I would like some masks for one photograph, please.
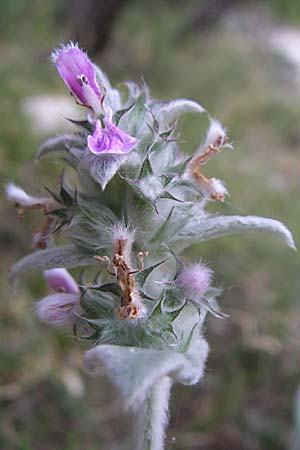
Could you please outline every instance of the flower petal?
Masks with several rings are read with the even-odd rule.
[[[77,284],[73,278],[68,271],[64,268],[54,268],[44,271],[44,276],[47,281],[49,285],[54,291],[58,292],[73,293],[79,293],[79,288]]]
[[[105,119],[105,126],[103,129],[100,120],[97,120],[94,131],[93,135],[88,136],[88,147],[91,152],[96,155],[103,154],[125,154],[131,151],[137,144],[138,140],[129,135],[112,123],[109,119]]]
[[[51,57],[61,77],[72,93],[83,105],[92,108],[97,115],[101,112],[101,93],[96,78],[96,74],[94,66],[85,53],[79,48],[77,44],[71,42],[52,52]]]
[[[79,294],[61,293],[57,293],[48,296],[42,299],[35,304],[35,311],[38,318],[43,322],[53,326],[73,326],[77,319],[77,315],[80,311]]]

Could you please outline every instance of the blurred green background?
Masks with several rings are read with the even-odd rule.
[[[1,119],[0,150],[1,184],[11,180],[38,194],[40,185],[55,186],[59,168],[52,160],[34,166],[33,159],[37,146],[47,137],[56,133],[66,125],[63,116],[77,117],[80,113],[73,107],[63,84],[48,59],[52,48],[70,39],[78,39],[116,84],[127,79],[145,79],[154,95],[166,100],[175,97],[194,98],[224,123],[235,146],[235,151],[227,150],[208,164],[204,173],[225,180],[231,196],[223,205],[211,204],[208,209],[228,214],[253,214],[271,217],[282,221],[290,227],[299,246],[300,109],[300,4],[298,0],[233,1],[151,0],[86,0],[0,0],[0,105]],[[171,407],[171,418],[166,447],[171,450],[300,450],[300,348],[299,256],[268,236],[258,234],[228,237],[193,247],[186,254],[194,260],[202,258],[215,270],[215,283],[225,288],[220,306],[231,316],[226,321],[209,317],[205,331],[211,348],[205,380],[194,388],[175,386]],[[31,274],[15,293],[7,284],[7,271],[15,260],[30,252],[30,234],[35,222],[35,217],[26,217],[23,224],[17,223],[15,211],[3,201],[1,205],[0,243],[1,247],[0,358],[0,450],[129,450],[135,422],[122,413],[117,393],[104,377],[94,379],[83,373],[81,359],[84,346],[75,341],[68,330],[54,330],[37,323],[32,311],[32,301],[48,293],[40,274]],[[193,152],[201,139],[206,122],[198,117],[186,116],[180,123],[184,151]]]

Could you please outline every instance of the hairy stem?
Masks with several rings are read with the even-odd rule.
[[[165,376],[156,382],[156,383],[151,389],[147,397],[137,412],[137,439],[136,450],[163,450],[164,446],[165,430],[168,423],[168,411],[170,392],[172,381],[169,377]]]

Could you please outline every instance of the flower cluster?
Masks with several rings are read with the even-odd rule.
[[[184,263],[181,254],[184,249],[196,243],[225,235],[257,230],[272,233],[294,249],[293,239],[288,229],[278,221],[254,216],[228,216],[211,214],[206,210],[210,201],[224,201],[227,191],[222,181],[204,176],[201,167],[225,148],[232,148],[226,131],[219,121],[212,119],[201,105],[189,99],[181,99],[165,102],[152,98],[146,85],[127,82],[128,95],[125,100],[118,90],[112,87],[107,77],[76,44],[70,43],[52,52],[52,61],[77,103],[86,108],[85,120],[72,120],[77,133],[58,136],[45,142],[38,150],[37,161],[54,154],[60,158],[67,169],[60,178],[58,191],[48,189],[47,196],[34,197],[12,183],[6,186],[7,197],[17,207],[20,217],[26,211],[40,209],[44,214],[42,226],[34,232],[33,245],[39,249],[17,262],[11,269],[12,283],[28,270],[35,269],[42,271],[50,287],[54,292],[36,303],[36,314],[41,321],[54,326],[72,326],[76,334],[91,340],[95,346],[84,355],[87,367],[103,365],[123,396],[127,406],[138,408],[144,405],[140,417],[154,411],[146,402],[171,388],[170,379],[185,384],[194,384],[202,378],[209,347],[202,335],[203,321],[208,311],[219,317],[224,317],[216,301],[222,291],[212,286],[213,272],[204,262]],[[192,156],[181,153],[177,134],[177,119],[184,113],[205,114],[211,122],[206,135]],[[66,270],[81,267],[80,281],[76,282]],[[64,233],[70,243],[63,245],[55,245],[57,233]],[[146,435],[138,448],[150,448]],[[153,389],[161,379],[163,392]]]

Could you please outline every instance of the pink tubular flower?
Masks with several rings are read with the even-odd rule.
[[[79,293],[79,288],[77,284],[73,278],[68,271],[64,268],[55,268],[44,271],[44,276],[47,281],[49,285],[54,291],[59,292],[74,294]]]
[[[77,319],[77,315],[80,311],[80,291],[77,284],[73,278],[65,268],[56,268],[44,271],[44,276],[50,286],[56,293],[48,296],[37,302],[35,306],[35,310],[38,317],[42,322],[55,326],[67,326],[74,325]]]
[[[102,96],[96,79],[96,75],[94,66],[85,53],[77,45],[71,42],[66,45],[53,51],[51,57],[61,77],[71,92],[78,100],[81,104],[92,109],[97,114],[101,114],[101,102]]]
[[[77,315],[80,311],[79,294],[61,293],[55,293],[44,298],[36,303],[35,307],[35,311],[37,316],[39,320],[49,325],[56,326],[73,326],[77,319]]]
[[[205,265],[200,262],[196,264],[192,264],[186,267],[181,270],[177,277],[176,282],[179,287],[183,289],[185,295],[195,301],[199,300],[205,293],[209,288],[211,284],[212,279],[213,271]]]
[[[132,150],[136,145],[138,141],[136,138],[132,137],[123,131],[115,125],[107,118],[104,119],[105,126],[106,127],[102,128],[101,121],[97,119],[93,135],[88,136],[88,147],[91,152],[96,155],[103,154],[125,154]]]

